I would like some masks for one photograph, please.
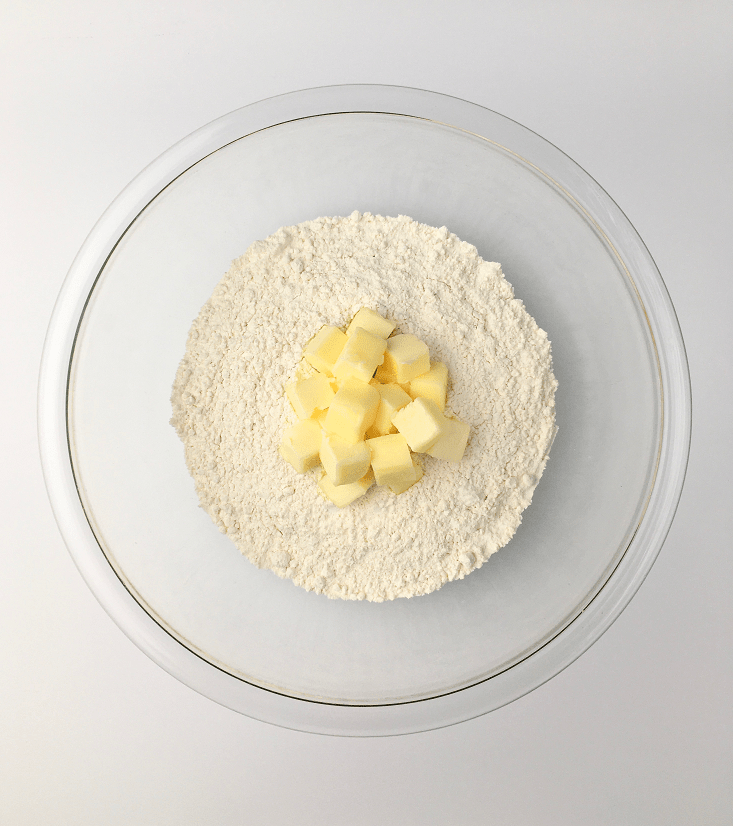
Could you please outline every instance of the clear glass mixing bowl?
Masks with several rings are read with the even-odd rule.
[[[527,129],[491,111],[447,96],[399,87],[345,86],[301,91],[244,107],[202,128],[167,151],[128,186],[103,215],[82,248],[63,287],[48,331],[39,394],[39,435],[48,490],[64,539],[92,591],[124,632],[162,667],[198,691],[244,714],[292,728],[343,735],[383,735],[435,728],[485,713],[524,694],[557,673],[596,640],[626,605],[650,568],[673,519],[686,468],[690,429],[690,390],[683,344],[671,303],[650,254],[622,212],[595,182],[563,153]],[[379,604],[331,601],[253,567],[201,511],[170,417],[169,394],[190,325],[233,258],[277,228],[324,215],[346,215],[356,209],[448,227],[487,259],[501,262],[509,281],[553,343],[559,432],[544,476],[516,537],[477,572],[428,596]]]

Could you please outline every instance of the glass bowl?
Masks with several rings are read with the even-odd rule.
[[[175,145],[140,174],[107,209],[82,247],[63,286],[49,327],[39,388],[39,436],[47,488],[61,532],[87,584],[120,628],[157,663],[197,691],[244,714],[287,727],[336,735],[385,735],[437,728],[490,711],[539,686],[587,649],[617,617],[648,573],[670,526],[683,483],[690,438],[690,390],[684,347],[670,299],[651,257],[633,227],[608,195],[566,155],[527,129],[482,107],[440,94],[396,87],[342,86],[301,91],[253,104],[216,120]],[[328,600],[251,565],[200,509],[170,417],[169,393],[190,324],[234,258],[281,226],[356,210],[392,216],[402,214],[431,225],[447,227],[502,269],[553,345],[559,431],[544,475],[515,538],[476,572],[427,596],[378,604]]]

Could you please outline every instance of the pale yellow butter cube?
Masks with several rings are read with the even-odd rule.
[[[367,429],[373,425],[380,400],[380,395],[377,389],[369,384],[354,378],[348,378],[342,383],[331,402],[323,422],[324,429],[352,443],[362,440]]]
[[[381,381],[390,381],[404,384],[429,370],[430,366],[429,350],[426,344],[413,335],[409,334],[400,334],[388,339],[382,367],[375,376]]]
[[[348,442],[338,436],[331,434],[326,434],[322,441],[320,451],[321,464],[333,485],[338,487],[356,482],[364,476],[369,469],[371,458],[371,451],[364,441],[354,443]]]
[[[387,339],[394,329],[396,325],[369,308],[361,308],[356,314],[353,319],[347,330],[347,336],[352,335],[355,329],[362,328],[376,336]]]
[[[443,425],[443,431],[434,444],[427,450],[428,454],[436,458],[456,463],[461,461],[466,448],[471,426],[459,420],[446,418]]]
[[[334,375],[333,368],[347,341],[347,335],[337,328],[332,326],[323,326],[308,343],[303,350],[303,356],[308,363],[319,372],[329,377]]]
[[[294,410],[300,419],[310,418],[318,410],[326,410],[335,394],[327,376],[319,373],[308,378],[299,380],[286,385],[286,394]]]
[[[433,446],[443,432],[443,423],[447,420],[433,400],[418,397],[408,405],[397,411],[392,417],[392,421],[398,430],[405,438],[410,448],[416,452],[425,452]]]
[[[413,399],[419,397],[430,399],[436,403],[442,412],[445,408],[447,390],[448,368],[443,362],[436,362],[431,365],[429,370],[413,379],[409,385],[409,394]]]
[[[292,465],[297,472],[304,473],[319,463],[319,455],[322,438],[322,431],[318,422],[313,419],[304,419],[284,431],[279,450],[281,456]]]
[[[387,363],[386,352],[385,353],[385,357],[383,363],[379,366],[378,366],[374,376],[374,381],[380,384],[396,383],[396,376]]]
[[[413,465],[412,470],[406,471],[400,482],[394,482],[389,485],[391,491],[396,495],[403,493],[423,477],[423,468],[413,459]]]
[[[407,442],[400,433],[368,439],[366,443],[371,451],[371,463],[377,485],[388,485],[393,484],[398,485],[404,480],[405,474],[410,472],[412,467],[412,459]]]
[[[397,384],[376,384],[377,388],[380,394],[380,404],[375,419],[374,424],[370,430],[375,432],[370,435],[386,435],[396,432],[396,428],[392,423],[391,418],[394,413],[411,402],[410,396]]]
[[[333,371],[335,377],[340,382],[349,377],[356,378],[367,383],[371,380],[376,369],[383,361],[386,344],[386,340],[360,327],[355,329],[349,337],[335,364]]]
[[[336,486],[332,483],[327,474],[324,473],[318,483],[318,486],[324,496],[331,502],[340,508],[346,507],[365,494],[374,482],[374,475],[370,470],[366,475],[357,481],[347,484]]]

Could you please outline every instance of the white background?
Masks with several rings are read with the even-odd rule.
[[[415,824],[642,824],[733,824],[733,504],[731,500],[733,179],[733,9],[729,2],[632,1],[548,2],[325,2],[159,2],[3,0],[0,4],[0,336],[2,342],[0,616],[0,823],[7,824]],[[517,120],[559,146],[598,180],[627,214],[654,255],[679,313],[693,380],[693,445],[687,481],[675,522],[656,565],[630,606],[596,645],[553,681],[507,707],[450,729],[398,738],[346,740],[290,732],[242,717],[192,692],[153,664],[115,627],[81,580],[57,532],[43,486],[35,434],[36,381],[45,328],[67,269],[95,220],[130,179],[169,145],[217,116],[264,97],[309,86],[358,82],[411,85],[466,98]]]

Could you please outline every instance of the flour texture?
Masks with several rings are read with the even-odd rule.
[[[380,601],[426,594],[477,569],[515,534],[546,464],[555,429],[554,398],[556,387],[549,340],[513,293],[498,264],[483,261],[474,247],[442,228],[423,225],[403,215],[395,218],[355,213],[346,218],[323,218],[284,228],[251,246],[224,276],[192,326],[172,391],[172,424],[178,431],[202,507],[251,562],[326,597]],[[282,430],[297,420],[284,394],[284,384],[311,371],[300,359],[304,345],[324,325],[345,326],[360,307],[369,307],[396,322],[398,333],[413,333],[429,346],[431,357],[447,364],[450,380],[446,413],[471,425],[468,447],[459,465],[419,455],[425,473],[420,483],[398,496],[377,485],[348,508],[337,509],[318,494],[313,471],[301,476],[277,453]]]

